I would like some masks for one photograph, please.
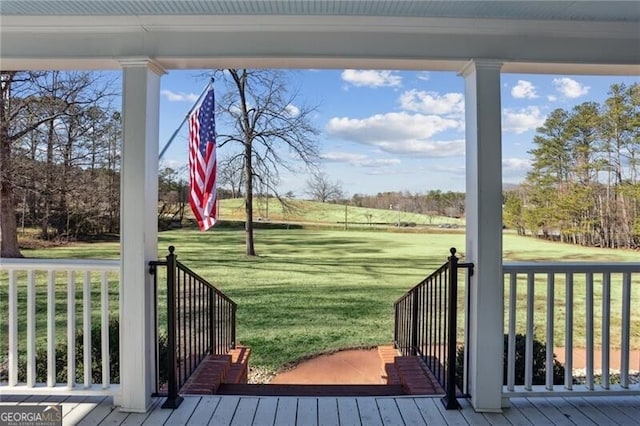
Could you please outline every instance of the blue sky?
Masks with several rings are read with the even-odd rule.
[[[317,139],[322,159],[321,168],[334,181],[340,181],[348,197],[357,193],[370,194],[386,191],[407,191],[423,193],[434,189],[464,191],[464,81],[453,72],[427,72],[360,70],[297,70],[287,72],[293,87],[299,89],[299,102],[319,106],[313,120],[320,133]],[[640,82],[639,78],[615,76],[581,76],[502,74],[503,182],[516,183],[523,181],[530,163],[527,151],[531,149],[536,127],[541,126],[549,113],[558,107],[569,110],[580,103],[590,101],[603,102],[611,84]],[[161,78],[160,149],[164,146],[187,113],[207,82],[202,71],[172,71]],[[187,163],[187,130],[185,126],[167,151],[161,164],[177,168]],[[304,196],[308,175],[282,173],[278,192],[292,191],[298,196]],[[216,84],[216,97],[224,89],[223,84]],[[224,148],[217,154],[224,157]]]

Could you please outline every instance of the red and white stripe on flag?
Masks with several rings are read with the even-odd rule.
[[[189,145],[190,205],[201,231],[205,231],[215,224],[217,219],[216,176],[217,161],[216,156],[215,125],[214,109],[215,105],[213,86],[211,86],[200,105],[196,107],[189,117]]]

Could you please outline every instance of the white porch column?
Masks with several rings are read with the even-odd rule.
[[[121,258],[120,339],[121,399],[119,403],[122,411],[145,412],[150,407],[155,365],[153,353],[153,310],[151,281],[148,271],[148,261],[157,259],[158,139],[160,77],[165,71],[148,58],[121,61],[123,69],[123,139],[121,173]]]
[[[501,63],[487,60],[473,60],[460,72],[465,80],[466,175],[466,260],[475,264],[475,271],[470,287],[469,337],[469,381],[472,405],[477,411],[500,412],[503,374],[503,317],[502,228],[501,115],[500,79]]]

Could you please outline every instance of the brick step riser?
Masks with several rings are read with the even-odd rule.
[[[244,347],[231,350],[229,354],[221,355],[210,355],[204,360],[201,363],[179,392],[182,394],[215,394],[222,384],[246,384],[248,380],[248,366],[251,349]]]

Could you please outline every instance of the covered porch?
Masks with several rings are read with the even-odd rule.
[[[241,396],[185,396],[185,401],[177,410],[161,410],[162,398],[153,398],[151,408],[145,413],[127,413],[114,408],[108,397],[82,397],[44,398],[40,397],[4,398],[2,404],[61,404],[63,412],[63,425],[207,425],[309,425],[408,425],[497,425],[501,424],[542,425],[609,424],[640,425],[640,395],[623,397],[567,397],[563,398],[521,397],[513,398],[510,407],[499,413],[480,413],[475,411],[467,400],[462,400],[462,410],[445,410],[436,397],[263,397]]]
[[[564,9],[552,2],[542,2],[503,11],[488,3],[481,17],[476,9],[447,10],[444,14],[430,8],[430,1],[406,10],[386,2],[358,2],[362,9],[353,9],[353,2],[334,2],[331,11],[323,11],[321,2],[301,2],[286,6],[281,2],[264,2],[265,9],[255,8],[254,2],[236,2],[238,9],[219,9],[227,2],[209,1],[198,2],[204,10],[175,0],[167,10],[144,1],[122,2],[122,8],[95,11],[81,0],[53,5],[46,1],[5,1],[2,6],[2,69],[121,69],[123,73],[123,113],[124,127],[121,180],[121,258],[117,265],[120,324],[127,324],[127,332],[120,335],[121,366],[119,387],[110,386],[108,378],[95,390],[89,377],[83,387],[11,383],[0,391],[3,401],[21,385],[24,394],[63,395],[55,398],[97,398],[90,404],[69,406],[69,415],[77,408],[88,423],[143,421],[159,416],[170,424],[179,424],[202,414],[203,424],[219,414],[229,423],[250,419],[261,421],[255,410],[270,410],[275,420],[280,410],[292,423],[315,410],[317,424],[324,415],[364,422],[372,412],[371,423],[398,424],[443,419],[451,423],[508,422],[510,414],[534,424],[542,420],[561,425],[572,416],[602,424],[602,418],[635,421],[639,416],[628,416],[629,407],[638,407],[639,385],[623,381],[620,386],[628,396],[614,398],[609,396],[547,399],[517,395],[513,382],[503,388],[503,333],[505,325],[505,274],[551,274],[557,270],[568,276],[576,272],[549,264],[538,269],[502,267],[501,72],[640,75],[639,12],[632,2],[615,10],[603,1],[586,8],[577,3]],[[157,257],[156,201],[157,197],[158,121],[160,78],[167,70],[229,67],[367,68],[457,71],[465,83],[467,228],[465,255],[476,268],[469,285],[468,378],[470,400],[460,413],[443,411],[431,398],[327,399],[275,398],[189,397],[177,411],[158,410],[159,400],[152,397],[155,374],[152,279],[147,265]],[[637,291],[639,263],[612,272],[621,275],[627,303]],[[613,271],[601,265],[586,265],[587,273],[607,274]],[[626,345],[627,371],[633,370]],[[533,315],[534,303],[528,304],[527,315]],[[629,304],[623,306],[623,319],[629,312]],[[503,409],[511,395],[511,409]],[[523,391],[533,392],[530,381]],[[545,392],[557,393],[551,384]]]

